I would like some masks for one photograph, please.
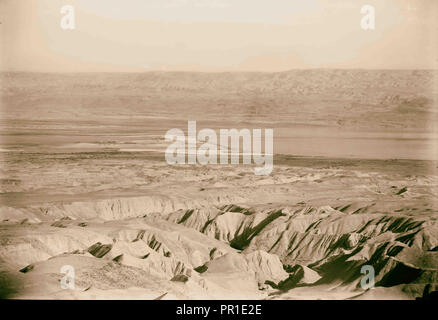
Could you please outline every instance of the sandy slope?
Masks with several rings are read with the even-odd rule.
[[[20,298],[122,299],[243,298],[266,299],[410,299],[421,296],[426,285],[436,291],[438,263],[437,189],[438,180],[436,71],[297,70],[277,73],[236,73],[50,74],[1,73],[0,166],[0,296]],[[186,128],[188,120],[197,120],[201,128],[275,128],[275,166],[271,176],[256,176],[250,166],[167,166],[161,152],[166,146],[162,137],[170,128]],[[360,285],[362,265],[374,266],[376,288],[364,292]],[[61,289],[61,268],[65,264],[75,268],[75,290]]]
[[[3,204],[0,210],[2,240],[0,250],[3,273],[15,291],[14,297],[29,298],[140,298],[153,299],[165,294],[164,298],[232,298],[279,299],[413,298],[421,295],[426,284],[436,287],[438,271],[438,235],[436,191],[438,180],[436,175],[426,174],[433,163],[416,161],[394,161],[389,168],[386,161],[368,161],[356,169],[349,160],[306,159],[306,168],[301,165],[302,158],[283,158],[271,176],[254,176],[250,166],[168,166],[144,153],[126,154],[65,154],[61,156],[29,155],[32,161],[26,161],[26,155],[10,153],[6,157],[8,171],[2,173],[11,180],[4,182]],[[360,288],[361,266],[367,264],[375,267],[377,289],[368,293]],[[60,268],[64,265],[74,266],[76,274],[76,290],[63,290],[60,286]],[[47,171],[42,181],[31,167],[40,167]],[[142,183],[125,178],[139,173],[145,178]],[[25,273],[18,271],[31,265]],[[62,172],[70,172],[67,180]]]

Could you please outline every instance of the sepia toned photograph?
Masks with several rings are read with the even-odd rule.
[[[436,300],[438,291],[438,0],[0,0],[0,300],[100,300],[247,301],[247,305],[197,306],[179,303],[170,311],[177,315],[261,315],[262,301],[281,300]]]

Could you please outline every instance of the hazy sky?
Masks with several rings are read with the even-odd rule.
[[[276,71],[298,68],[438,68],[438,0],[157,0],[0,0],[1,70],[54,71],[125,71],[164,70],[223,71],[243,70]],[[374,5],[376,10],[376,28],[372,31],[363,31],[360,26],[361,15],[360,10],[364,4]],[[76,30],[62,30],[60,26],[61,15],[60,10],[63,5],[74,5],[76,17]]]

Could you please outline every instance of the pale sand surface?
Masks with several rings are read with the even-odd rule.
[[[270,74],[111,74],[59,75],[3,74],[0,161],[0,274],[1,294],[13,298],[84,299],[224,299],[411,299],[421,296],[426,284],[436,291],[438,263],[437,187],[436,128],[436,92],[432,89],[433,71],[318,71]],[[189,120],[197,120],[200,128],[275,128],[275,165],[271,176],[255,176],[252,165],[168,166],[164,160],[164,133],[173,127],[185,129]],[[361,288],[361,265],[374,265],[376,288],[366,291]],[[75,267],[75,290],[63,290],[60,285],[62,265]]]
[[[360,164],[355,160],[280,157],[272,176],[255,176],[251,166],[169,166],[145,153],[84,153],[50,155],[12,153],[7,155],[3,183],[2,205],[0,212],[2,241],[0,248],[2,267],[15,282],[18,298],[79,298],[83,299],[126,298],[155,298],[167,292],[166,298],[214,299],[223,298],[339,299],[354,298],[412,298],[421,296],[425,283],[436,283],[438,235],[436,191],[438,176],[426,173],[437,163],[407,160],[403,161],[365,160]],[[361,278],[360,267],[364,264],[376,265],[376,291],[364,294],[359,284]],[[73,265],[76,273],[76,290],[62,290],[59,285],[61,265]],[[319,277],[301,280],[301,272],[288,273],[285,266],[309,266]],[[291,276],[296,277],[290,290],[280,290],[275,286]],[[96,243],[98,248],[107,245],[110,250],[100,257],[91,254]],[[177,274],[187,274],[187,283],[169,281]],[[34,266],[31,271],[24,273],[17,271],[29,265]]]

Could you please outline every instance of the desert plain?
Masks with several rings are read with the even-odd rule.
[[[15,299],[415,299],[438,289],[438,233],[437,72],[424,70],[322,70],[316,69],[269,73],[201,73],[179,72],[52,74],[28,73],[1,73],[0,184],[0,296]],[[199,126],[207,128],[274,128],[274,169],[270,175],[255,176],[252,165],[168,165],[164,158],[166,131],[172,128],[186,128],[188,120],[196,120]],[[362,266],[373,266],[374,288],[363,288]],[[74,288],[63,288],[64,265],[74,268]]]

